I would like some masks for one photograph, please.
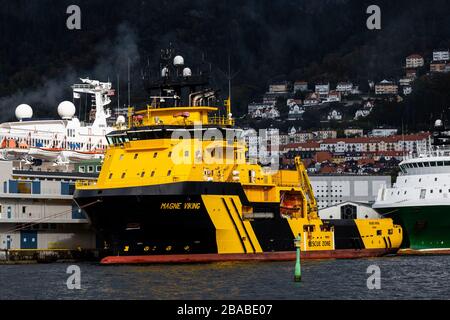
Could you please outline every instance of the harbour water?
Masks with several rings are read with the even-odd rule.
[[[81,289],[68,290],[66,282],[69,275],[65,272],[70,264],[62,263],[23,265],[0,265],[0,278],[1,284],[0,299],[194,299],[273,299],[277,300],[294,299],[450,299],[450,256],[399,257],[394,256],[382,258],[347,260],[302,261],[302,283],[293,282],[294,270],[294,262],[258,263],[224,263],[188,265],[118,266],[101,266],[90,263],[80,263],[81,277]],[[366,271],[370,265],[379,266],[381,273],[381,289],[368,290],[367,280],[370,275]]]

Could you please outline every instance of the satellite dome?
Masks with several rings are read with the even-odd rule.
[[[125,117],[122,115],[121,115],[117,117],[116,123],[119,124],[124,124],[125,122]]]
[[[184,58],[182,56],[178,55],[176,57],[175,55],[173,62],[174,66],[180,66],[184,65]]]
[[[183,69],[183,76],[186,77],[190,77],[192,74],[192,72],[190,68],[187,67]]]
[[[443,124],[442,120],[439,119],[435,121],[435,127],[441,127]]]
[[[26,119],[32,118],[33,114],[33,110],[32,110],[31,106],[30,106],[26,104],[21,104],[15,108],[15,115],[17,119],[21,121],[21,120]]]
[[[161,70],[161,76],[163,77],[167,77],[168,75],[168,69],[169,68],[165,67]]]
[[[59,104],[57,109],[59,116],[63,119],[71,119],[74,115],[76,111],[75,106],[72,102],[68,101],[64,101]]]

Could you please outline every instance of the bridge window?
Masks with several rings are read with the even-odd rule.
[[[450,161],[444,161],[444,166],[450,166]]]
[[[430,163],[428,162],[424,162],[424,166],[426,167],[430,167]]]
[[[436,166],[436,162],[430,162],[431,166],[434,167]]]

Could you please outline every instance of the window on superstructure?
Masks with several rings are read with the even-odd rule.
[[[141,177],[142,179],[145,175],[145,171],[142,171],[141,173]]]
[[[439,178],[435,177],[434,181],[437,181],[438,179]]]
[[[151,173],[151,177],[153,177],[155,173],[155,171],[152,171]]]
[[[137,153],[134,155],[134,159],[137,159],[138,158],[138,154]]]
[[[156,158],[158,153],[156,151],[153,155],[153,158]]]
[[[80,166],[79,168],[79,172],[82,173],[86,172],[85,171],[85,166]]]
[[[112,179],[113,173],[110,173],[109,175],[109,179]]]
[[[87,172],[89,173],[93,173],[94,171],[94,167],[91,165],[90,164],[87,168]]]
[[[444,166],[450,166],[450,161],[444,161]]]
[[[123,174],[122,172],[121,179],[124,179],[126,175],[125,171]]]
[[[424,165],[421,161],[420,163],[418,163],[419,168],[420,167],[424,167]]]
[[[167,176],[170,176],[171,174],[171,170],[168,170]]]
[[[96,167],[96,172],[100,172],[101,171],[101,167],[102,166],[98,165]]]
[[[435,167],[436,166],[436,162],[432,162],[430,163],[432,167]]]
[[[430,163],[428,162],[424,162],[425,167],[430,167]]]
[[[26,212],[26,206],[22,206],[22,213],[25,214]]]
[[[123,160],[123,156],[125,155],[121,154],[119,158],[119,160]]]
[[[420,199],[425,199],[426,191],[426,189],[421,189],[420,195]]]
[[[433,193],[433,189],[431,189],[430,191],[431,195]]]
[[[438,164],[438,166],[444,166],[444,162],[443,161],[439,161]]]

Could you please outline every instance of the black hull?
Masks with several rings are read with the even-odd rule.
[[[74,197],[79,205],[83,206],[95,230],[100,241],[111,255],[128,255],[133,256],[146,255],[195,254],[217,254],[218,252],[215,227],[204,205],[201,195],[237,195],[243,204],[252,206],[255,212],[273,213],[273,218],[255,219],[250,222],[254,232],[263,252],[286,252],[295,250],[293,241],[295,237],[286,219],[280,216],[278,203],[250,203],[239,183],[184,182],[164,185],[115,189],[93,190],[76,190]],[[331,221],[324,222],[335,226],[335,249],[341,250],[348,249],[365,249],[357,227],[353,220]],[[161,205],[169,203],[194,204],[194,208],[172,209]],[[255,253],[250,250],[243,245],[245,253]]]

